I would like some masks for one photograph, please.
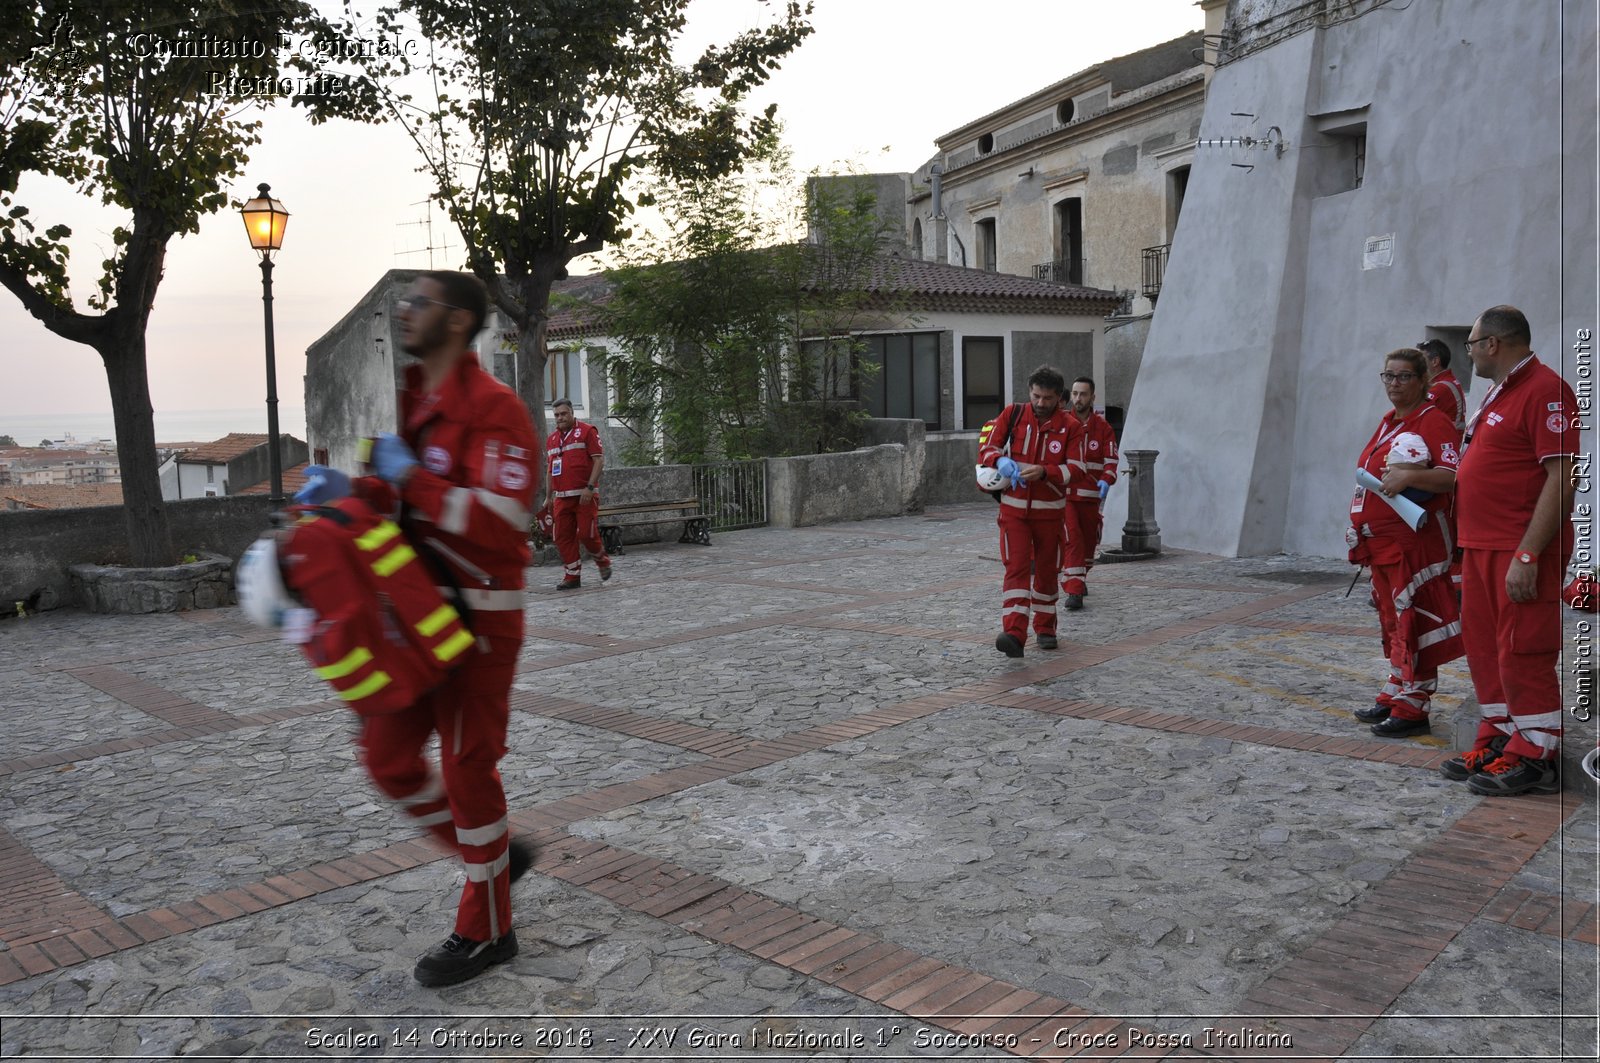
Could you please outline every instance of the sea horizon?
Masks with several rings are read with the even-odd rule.
[[[247,408],[183,410],[154,410],[156,442],[206,442],[221,438],[232,432],[267,434],[267,410],[262,406]],[[62,413],[0,413],[0,435],[11,435],[21,447],[37,446],[44,440],[61,440],[69,435],[81,443],[115,440],[114,416],[110,410],[92,412]],[[306,439],[304,407],[280,403],[278,408],[279,434]]]

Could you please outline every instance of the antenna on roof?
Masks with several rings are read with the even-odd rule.
[[[434,254],[436,250],[441,252],[450,250],[454,245],[449,242],[449,228],[444,226],[443,243],[435,244],[432,220],[433,211],[431,198],[409,204],[414,206],[421,205],[425,207],[423,217],[416,221],[397,223],[397,227],[416,226],[425,228],[425,245],[419,248],[395,252],[395,258],[426,253],[428,257],[428,269],[435,269]]]

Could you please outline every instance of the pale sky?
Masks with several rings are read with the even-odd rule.
[[[934,138],[1088,66],[1200,29],[1204,18],[1192,0],[815,0],[814,32],[756,98],[759,105],[776,101],[797,170],[912,171],[935,152]],[[291,213],[283,249],[274,257],[274,317],[279,400],[286,405],[303,406],[304,350],[340,319],[388,268],[427,268],[426,245],[426,181],[415,172],[416,152],[398,127],[335,122],[313,127],[298,113],[281,106],[268,113],[263,138],[232,194],[246,200],[264,180]],[[265,376],[260,271],[236,210],[204,218],[199,234],[171,242],[148,333],[152,403],[158,412],[265,406]],[[0,288],[0,433],[7,415],[110,411],[105,371],[93,349],[56,338],[23,310],[13,294]],[[24,183],[17,201],[30,205],[39,228],[62,221],[74,226],[73,291],[80,308],[93,290],[112,226],[122,221],[64,188]],[[760,0],[694,0],[689,13],[689,40],[704,43],[769,19]],[[433,243],[452,245],[433,259],[438,268],[460,267],[460,242],[434,213]]]

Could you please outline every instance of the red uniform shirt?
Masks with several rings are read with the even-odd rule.
[[[1444,369],[1430,382],[1426,397],[1426,401],[1436,407],[1452,421],[1459,435],[1464,426],[1464,393],[1457,379],[1450,370]]]
[[[588,483],[593,470],[594,458],[603,455],[603,449],[598,431],[591,425],[578,420],[573,428],[564,433],[559,430],[552,431],[547,440],[546,447],[550,470],[551,489],[554,497],[577,497]]]
[[[1007,487],[1001,497],[1002,514],[1035,519],[1047,517],[1061,519],[1066,499],[1066,463],[1073,444],[1084,432],[1083,425],[1062,406],[1042,422],[1036,418],[1029,402],[1007,407],[980,431],[979,464],[994,467],[1001,456],[1008,456],[1020,464],[1042,465],[1046,475],[1040,480],[1023,482],[1020,487]]]
[[[1458,447],[1459,437],[1453,425],[1442,411],[1426,403],[1406,417],[1398,420],[1392,410],[1384,416],[1373,436],[1361,454],[1359,466],[1381,480],[1385,474],[1389,452],[1397,438],[1404,433],[1415,434],[1423,439],[1429,450],[1428,467],[1456,470],[1460,457]],[[1377,538],[1395,538],[1414,534],[1404,521],[1384,499],[1358,486],[1351,507],[1351,524],[1359,529],[1365,523]],[[1437,493],[1420,505],[1430,513],[1430,521],[1449,507],[1449,493]]]
[[[1097,412],[1091,411],[1087,420],[1078,422],[1084,426],[1084,432],[1074,439],[1069,449],[1069,497],[1075,500],[1099,501],[1099,483],[1113,484],[1117,478],[1118,455],[1114,430],[1107,420]],[[1071,420],[1078,421],[1077,416],[1069,412]]]
[[[405,505],[403,521],[416,538],[432,547],[449,565],[473,613],[472,630],[481,634],[521,631],[525,569],[530,557],[528,534],[537,479],[532,468],[536,438],[529,415],[518,395],[481,368],[471,352],[461,358],[435,392],[425,392],[422,365],[408,365],[400,398],[401,435],[420,462],[407,479],[400,499]],[[393,506],[394,489],[378,478],[363,478],[357,491],[383,513]]]
[[[1461,546],[1492,550],[1513,550],[1519,546],[1534,512],[1536,502],[1546,480],[1543,463],[1553,457],[1574,457],[1579,433],[1571,427],[1577,407],[1573,390],[1558,374],[1530,355],[1489,392],[1470,422],[1458,480],[1456,508]],[[1572,525],[1563,514],[1561,543],[1571,543]]]

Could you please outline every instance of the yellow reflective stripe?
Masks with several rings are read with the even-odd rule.
[[[339,692],[339,697],[346,701],[355,701],[366,697],[382,689],[390,683],[391,678],[386,672],[376,671],[354,687]]]
[[[385,577],[391,576],[395,571],[416,558],[416,554],[413,548],[405,544],[400,544],[372,564],[372,570],[380,576]]]
[[[462,629],[434,649],[435,656],[442,662],[450,662],[473,644],[475,640],[471,633]]]
[[[383,521],[356,539],[357,546],[364,551],[375,550],[401,533],[399,527],[391,521]]]
[[[352,673],[373,659],[371,652],[366,647],[357,647],[339,661],[329,665],[316,668],[316,672],[322,679],[330,681],[342,678]]]
[[[432,637],[453,621],[457,619],[459,614],[450,604],[444,604],[416,624],[416,630],[425,637]]]

